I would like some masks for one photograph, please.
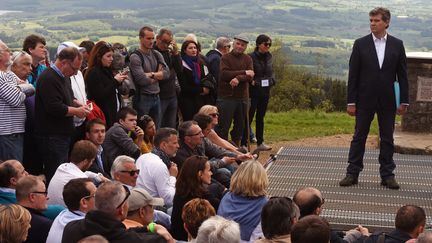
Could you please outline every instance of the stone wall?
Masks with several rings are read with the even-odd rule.
[[[411,132],[432,133],[432,102],[426,101],[418,101],[417,99],[418,85],[418,77],[432,78],[432,59],[408,58],[408,63],[407,67],[409,87],[409,104],[408,111],[402,118],[402,131]]]

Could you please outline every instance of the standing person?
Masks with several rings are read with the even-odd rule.
[[[119,73],[114,76],[110,68],[113,60],[113,47],[108,43],[104,41],[99,41],[93,49],[89,57],[88,68],[85,74],[85,81],[87,88],[89,100],[92,100],[100,107],[104,114],[106,119],[106,125],[107,129],[111,127],[116,120],[116,115],[121,107],[121,98],[119,94],[118,89],[122,84],[124,80],[128,77],[127,74]]]
[[[214,104],[213,96],[215,88],[215,83],[214,79],[209,72],[207,67],[204,61],[198,53],[197,44],[194,42],[189,40],[182,43],[181,52],[183,66],[183,70],[178,76],[181,89],[179,97],[179,107],[184,121],[191,120],[203,105],[210,104]]]
[[[86,70],[87,70],[88,63],[90,55],[90,54],[92,50],[95,45],[95,43],[94,42],[89,40],[84,40],[86,41],[82,41],[79,45],[79,47],[81,47],[85,48],[85,51],[81,54],[83,54],[83,61],[80,69],[84,76]]]
[[[233,49],[230,53],[222,56],[220,66],[220,74],[218,85],[218,94],[217,107],[220,112],[219,123],[215,130],[221,138],[228,140],[228,133],[232,120],[234,124],[231,133],[231,140],[239,147],[245,123],[245,115],[249,94],[249,83],[252,82],[254,75],[252,58],[244,53],[250,40],[243,36],[237,36],[234,38]]]
[[[251,105],[249,111],[249,125],[244,129],[242,141],[242,145],[246,146],[248,138],[247,137],[248,133],[246,129],[249,129],[256,112],[256,130],[257,150],[271,150],[272,148],[264,143],[264,119],[269,101],[271,88],[275,83],[274,73],[272,67],[272,55],[269,51],[272,44],[271,38],[267,35],[261,34],[256,38],[256,46],[254,52],[249,54],[253,61],[253,66],[255,74],[254,79],[249,88]]]
[[[162,55],[157,51],[153,49],[153,43],[155,35],[153,29],[147,26],[143,26],[139,31],[140,47],[137,51],[133,52],[130,56],[130,67],[137,94],[133,98],[133,106],[138,112],[139,117],[145,114],[152,117],[158,128],[159,128],[160,120],[161,106],[159,94],[160,92],[159,81],[169,78],[170,71],[166,64]]]
[[[347,109],[348,114],[356,117],[355,133],[351,142],[346,177],[339,182],[340,186],[351,186],[358,183],[358,177],[363,168],[363,159],[365,148],[365,143],[369,132],[370,124],[377,112],[380,138],[380,152],[379,159],[380,167],[381,185],[393,189],[399,189],[399,185],[395,179],[394,170],[396,166],[393,160],[394,147],[393,136],[396,112],[402,116],[407,110],[408,104],[408,88],[407,71],[405,50],[402,41],[388,34],[386,30],[389,26],[390,20],[390,10],[378,6],[369,12],[371,33],[355,41],[350,59],[348,84]],[[400,84],[400,106],[396,108],[395,103],[394,83],[396,79]]]
[[[42,159],[38,152],[37,147],[38,145],[34,134],[35,128],[35,95],[30,97],[26,98],[25,102],[26,112],[25,131],[24,136],[23,163],[30,173],[37,175],[43,173],[43,165],[41,162]],[[36,88],[36,83],[39,77],[47,67],[41,63],[46,57],[46,39],[40,36],[32,34],[26,37],[23,43],[23,50],[32,56],[31,72],[27,78],[28,82]]]
[[[23,147],[25,127],[26,111],[25,104],[24,104],[26,97],[34,94],[34,87],[30,84],[24,81],[31,69],[31,56],[23,51],[14,54],[11,59],[10,51],[6,44],[0,41],[0,108],[1,112],[0,123],[0,160],[17,159],[15,160],[23,161]],[[7,71],[8,66],[12,60],[12,63],[10,67],[11,71]]]
[[[167,79],[163,79],[159,81],[160,92],[161,114],[160,118],[161,122],[160,127],[167,127],[176,128],[176,122],[178,105],[177,96],[177,89],[178,85],[177,74],[182,71],[182,63],[181,56],[171,30],[162,27],[156,37],[156,41],[153,48],[161,53],[170,71],[170,75]]]
[[[231,46],[231,42],[229,38],[225,37],[218,37],[216,40],[216,46],[214,50],[210,50],[206,55],[207,59],[207,62],[210,74],[215,78],[216,84],[219,80],[220,62],[222,55],[229,53]]]
[[[82,57],[78,50],[72,47],[69,47],[62,50],[59,54],[54,64],[40,75],[36,87],[35,132],[39,154],[40,154],[44,165],[44,173],[48,183],[60,164],[68,161],[68,155],[71,137],[74,131],[73,115],[81,118],[85,117],[89,114],[90,110],[88,106],[77,101],[73,96],[73,92],[71,86],[70,76],[76,75],[81,65]]]

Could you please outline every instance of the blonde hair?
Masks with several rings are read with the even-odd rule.
[[[215,106],[209,105],[206,105],[202,106],[198,112],[199,114],[203,114],[208,115],[218,110],[219,109]]]
[[[11,204],[7,205],[0,205],[0,242],[5,243],[17,243],[22,242],[26,239],[23,238],[27,235],[30,224],[31,216],[30,212],[22,206],[15,204]]]
[[[268,179],[267,174],[264,168],[258,161],[252,160],[248,160],[240,165],[233,175],[231,179],[230,191],[235,194],[240,195],[246,197],[256,197],[263,196],[267,195],[267,191],[269,183]]]

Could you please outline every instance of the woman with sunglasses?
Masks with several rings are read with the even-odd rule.
[[[213,77],[209,72],[205,62],[199,54],[196,42],[187,39],[182,45],[181,50],[181,54],[183,66],[183,71],[177,74],[181,89],[179,97],[179,107],[183,117],[183,121],[192,120],[193,117],[203,105],[210,104],[214,104],[215,101],[213,95],[216,83]]]
[[[216,182],[212,184],[210,163],[208,161],[207,157],[194,155],[188,158],[183,165],[178,176],[176,184],[176,192],[173,201],[173,209],[171,217],[171,232],[173,237],[178,240],[187,241],[188,235],[184,228],[184,223],[182,219],[182,211],[185,204],[195,198],[207,199],[216,211],[218,207],[224,187]],[[220,193],[212,193],[216,191],[218,187],[220,189]]]
[[[213,143],[219,146],[237,154],[241,154],[244,152],[248,152],[246,151],[241,151],[235,146],[226,140],[222,138],[214,131],[214,126],[215,128],[218,123],[219,113],[217,107],[212,105],[205,105],[200,108],[198,114],[202,114],[210,116],[212,119],[212,127],[211,131],[207,134],[205,134],[206,138],[207,138]]]
[[[264,143],[263,135],[264,131],[264,120],[270,96],[270,88],[275,85],[276,82],[274,76],[274,72],[272,66],[272,56],[269,50],[272,44],[271,38],[267,35],[261,34],[256,38],[256,46],[254,52],[249,54],[252,57],[255,75],[251,85],[249,87],[250,98],[251,100],[249,112],[249,124],[251,124],[256,112],[256,130],[257,150],[271,150],[272,148]],[[243,133],[242,145],[246,147],[248,132],[246,127]],[[251,128],[249,132],[251,135]]]
[[[105,115],[106,123],[106,129],[110,128],[116,120],[117,111],[121,108],[121,98],[118,90],[122,85],[124,80],[128,77],[127,74],[119,73],[114,76],[110,68],[113,60],[113,55],[114,49],[110,44],[104,41],[99,41],[91,51],[88,63],[88,68],[85,74],[85,79],[89,101],[90,100],[94,101],[101,109]]]

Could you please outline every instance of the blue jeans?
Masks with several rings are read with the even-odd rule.
[[[36,139],[38,143],[38,150],[43,162],[44,168],[44,173],[46,177],[47,185],[55,173],[57,168],[60,164],[69,162],[68,159],[68,155],[70,143],[70,136],[45,136],[35,135]]]
[[[22,133],[18,133],[16,134],[4,135],[0,135],[0,160],[6,161],[12,159],[17,160],[21,162],[23,161],[23,148],[24,134]]]
[[[154,122],[158,129],[160,126],[161,104],[160,99],[158,94],[153,95],[143,94],[137,94],[136,96],[135,94],[133,101],[133,105],[134,109],[136,109],[138,113],[138,120],[142,115],[147,115],[151,116]]]
[[[176,96],[174,96],[174,97],[166,99],[160,99],[161,107],[161,122],[160,127],[165,127],[176,128],[176,120],[178,104],[178,101]]]

